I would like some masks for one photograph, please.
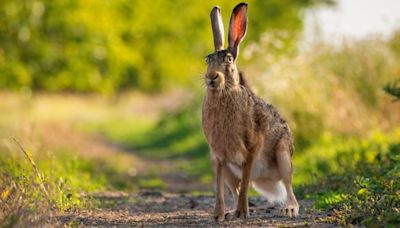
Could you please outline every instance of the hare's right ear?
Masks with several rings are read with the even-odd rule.
[[[223,49],[224,45],[224,30],[220,9],[218,6],[215,6],[212,10],[210,15],[212,28],[213,34],[215,51],[218,51]]]
[[[238,55],[239,51],[239,45],[240,43],[243,39],[246,33],[247,29],[247,4],[245,3],[239,3],[233,10],[230,21],[229,30],[228,40],[229,42],[228,48],[232,53],[235,59]]]

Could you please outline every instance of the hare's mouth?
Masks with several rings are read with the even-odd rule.
[[[219,88],[221,84],[221,80],[222,80],[220,75],[219,74],[215,74],[214,76],[206,78],[206,83],[207,87],[211,89],[215,89]]]
[[[209,82],[211,83],[207,83],[207,88],[211,90],[216,90],[221,88],[221,84],[220,86],[221,83],[215,82]]]
[[[207,88],[211,89],[212,90],[217,89],[218,86],[214,83],[209,83],[211,84],[207,84]]]

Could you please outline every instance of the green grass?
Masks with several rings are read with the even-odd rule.
[[[398,131],[395,134],[387,135],[378,134],[368,140],[362,140],[356,143],[349,144],[347,148],[339,148],[333,158],[335,162],[330,162],[338,166],[331,169],[325,169],[320,170],[320,176],[316,178],[313,184],[301,186],[299,191],[306,197],[316,199],[315,208],[322,210],[331,210],[334,215],[330,220],[343,225],[358,224],[365,226],[386,226],[400,224],[400,135]],[[318,168],[313,171],[318,173]]]
[[[47,197],[42,187],[42,182],[38,175],[34,170],[31,163],[24,156],[21,151],[16,150],[8,151],[1,147],[0,166],[0,197],[2,202],[8,205],[5,209],[3,220],[11,226],[13,223],[17,224],[19,218],[23,218],[30,214],[35,214],[44,209],[47,210],[54,208],[61,211],[67,210],[73,207],[81,207],[88,203],[87,199],[81,196],[82,192],[91,192],[104,190],[106,187],[106,175],[102,172],[98,172],[99,168],[95,161],[84,159],[66,152],[60,152],[43,155],[32,156],[43,179],[43,184],[49,194]]]
[[[73,151],[57,150],[46,152],[42,150],[32,150],[26,148],[29,155],[36,164],[41,180],[33,168],[32,163],[27,159],[19,148],[13,145],[11,140],[4,139],[9,142],[0,145],[0,198],[4,215],[0,217],[0,224],[4,224],[8,226],[23,224],[43,218],[42,211],[56,211],[61,212],[76,208],[91,207],[96,205],[96,199],[91,197],[92,194],[97,192],[117,190],[134,191],[141,187],[162,187],[163,185],[159,178],[155,177],[145,183],[140,182],[133,177],[124,172],[124,164],[118,161],[125,158],[117,153],[114,157],[104,158],[89,158],[81,155]],[[42,179],[44,186],[48,193],[48,197],[42,187]],[[12,145],[8,148],[1,145]]]
[[[326,131],[320,138],[315,140],[314,144],[306,148],[295,151],[294,160],[295,171],[294,180],[295,185],[305,184],[309,184],[319,180],[327,174],[334,173],[338,175],[341,175],[349,171],[343,168],[346,167],[351,167],[358,161],[362,159],[368,161],[373,161],[377,153],[388,148],[393,143],[400,141],[400,128],[390,133],[383,133],[379,131],[374,131],[369,137],[345,136],[335,135]]]

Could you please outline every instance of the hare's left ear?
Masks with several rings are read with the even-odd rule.
[[[247,29],[247,4],[245,3],[239,3],[233,10],[230,21],[229,30],[228,40],[229,42],[228,48],[232,53],[233,54],[235,59],[237,58],[239,51],[239,45],[240,43],[243,39],[246,33]]]

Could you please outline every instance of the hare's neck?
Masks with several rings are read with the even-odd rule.
[[[207,92],[207,96],[212,99],[216,100],[227,101],[231,100],[236,96],[238,96],[240,92],[240,88],[233,88],[235,89],[229,88],[231,89],[217,90],[210,90]]]
[[[240,100],[241,92],[240,88],[238,89],[223,90],[217,91],[208,91],[207,94],[207,102],[210,106],[215,107],[218,109],[224,108],[225,107],[229,107],[233,108],[239,105],[241,98]]]

